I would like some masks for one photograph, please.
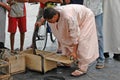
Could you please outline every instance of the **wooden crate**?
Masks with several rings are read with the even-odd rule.
[[[6,59],[10,64],[10,72],[11,74],[15,74],[20,73],[25,71],[25,56],[23,55],[18,55],[20,54],[12,56],[11,56]]]
[[[22,52],[22,54],[25,54],[26,67],[29,69],[42,72],[43,73],[47,72],[48,71],[57,67],[57,65],[55,61],[46,60],[45,57],[46,56],[52,55],[50,54],[45,54],[39,55],[35,55],[31,52],[33,52],[32,49],[31,50],[27,50]],[[38,54],[40,51],[37,51]]]
[[[5,61],[0,59],[0,80],[9,80],[10,76],[9,67],[9,63]]]
[[[17,53],[19,54],[15,54],[11,53],[11,51],[7,49],[3,49],[2,55],[1,58],[6,61],[9,62],[10,66],[10,73],[12,74],[21,73],[19,72],[24,72],[25,70],[25,56],[21,54]]]
[[[0,75],[0,80],[9,80],[10,78],[10,74],[5,75],[4,73],[4,75]]]
[[[36,50],[37,55],[36,53],[36,55],[33,54],[33,50],[31,49],[23,51],[20,53],[25,54],[26,67],[29,69],[36,70],[34,71],[39,71],[43,73],[44,73],[55,68],[57,68],[57,62],[60,62],[68,64],[72,63],[71,59],[70,61],[68,57],[67,59],[67,57],[58,55],[55,53],[44,51]]]

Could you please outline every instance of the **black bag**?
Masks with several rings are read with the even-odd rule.
[[[44,80],[65,80],[65,78],[61,76],[48,76],[44,77]]]

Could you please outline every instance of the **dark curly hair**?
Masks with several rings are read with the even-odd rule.
[[[43,12],[43,18],[46,19],[52,19],[54,15],[55,15],[60,12],[58,12],[58,11],[53,8],[49,7],[51,8],[45,8]]]

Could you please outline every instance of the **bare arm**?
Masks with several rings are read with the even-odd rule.
[[[7,10],[10,11],[10,6],[2,2],[0,2],[0,6],[1,6]]]
[[[40,27],[45,21],[46,20],[42,17],[40,20],[35,23],[35,27]]]

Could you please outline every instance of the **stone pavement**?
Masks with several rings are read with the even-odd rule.
[[[14,75],[13,74],[13,79],[16,80],[44,80],[42,79],[46,76],[52,76],[50,75],[57,76],[62,76],[66,79],[64,80],[120,80],[119,78],[120,74],[120,62],[116,61],[111,58],[107,59],[106,58],[105,67],[106,68],[100,69],[96,69],[95,66],[96,62],[95,62],[89,66],[89,68],[87,74],[83,76],[79,77],[72,77],[71,78],[70,73],[75,70],[76,67],[74,65],[70,68],[58,68],[50,71],[45,74],[44,75],[39,72],[28,70],[26,70],[26,72]],[[38,12],[39,4],[35,5],[26,4],[27,6],[27,27],[28,31],[26,33],[25,44],[24,49],[30,45],[32,40],[31,41],[32,37],[33,31],[37,13]],[[51,51],[55,51],[56,49],[56,45],[58,44],[49,42],[48,43],[46,50]],[[15,44],[15,48],[19,48],[19,32],[16,33]],[[6,47],[10,48],[9,41],[9,33],[6,33]],[[7,27],[6,30],[7,32]],[[112,55],[111,56],[112,58]]]

